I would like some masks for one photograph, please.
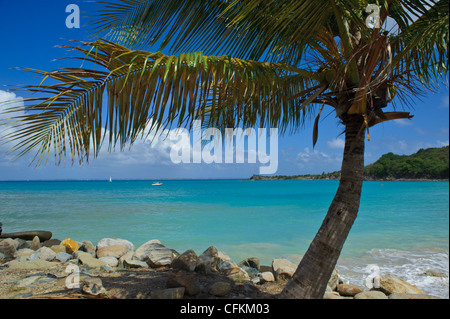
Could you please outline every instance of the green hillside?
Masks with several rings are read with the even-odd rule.
[[[381,179],[449,179],[449,146],[439,148],[420,149],[417,153],[408,156],[404,155],[397,155],[390,153],[381,156],[376,162],[365,167],[365,174],[366,178]]]
[[[407,179],[433,179],[438,180],[445,179],[449,179],[449,146],[440,148],[436,148],[420,149],[417,153],[410,155],[396,155],[392,153],[384,154],[375,162],[365,167],[365,180],[384,180]],[[340,177],[340,171],[325,173],[318,175],[270,176],[253,175],[249,180],[312,180],[323,179],[338,180]]]

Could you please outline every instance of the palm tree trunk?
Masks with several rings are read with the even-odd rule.
[[[322,299],[328,282],[335,267],[345,241],[356,218],[359,207],[363,180],[364,162],[364,146],[365,138],[363,133],[358,137],[363,124],[363,118],[359,115],[353,115],[343,119],[345,127],[345,145],[339,186],[335,196],[330,206],[327,214],[319,230],[306,253],[303,257],[295,273],[282,292],[280,298],[313,299]]]

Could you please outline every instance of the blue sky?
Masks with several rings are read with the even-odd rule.
[[[85,12],[100,7],[96,4],[72,0],[47,0],[39,1],[31,0],[1,1],[0,3],[0,31],[2,29],[0,57],[0,101],[30,96],[25,92],[9,92],[8,89],[16,85],[39,83],[40,79],[24,72],[13,69],[15,67],[28,67],[48,71],[66,65],[67,61],[52,61],[70,54],[64,49],[54,47],[58,44],[70,44],[69,39],[88,40],[89,30],[83,25],[87,20]],[[252,164],[173,164],[170,157],[171,142],[166,140],[151,145],[150,141],[136,143],[130,151],[109,153],[105,149],[98,158],[80,166],[68,160],[66,165],[56,166],[51,157],[47,165],[39,167],[29,166],[31,157],[27,156],[12,162],[12,155],[6,154],[7,146],[0,146],[0,180],[75,179],[123,179],[208,178],[245,178],[259,173],[260,163]],[[415,117],[411,120],[390,121],[373,127],[370,132],[371,140],[366,143],[366,164],[374,162],[384,153],[411,154],[422,148],[439,147],[449,144],[449,88],[443,88],[439,94],[431,94],[415,102],[414,109],[409,110]],[[319,173],[339,170],[342,157],[343,144],[342,127],[334,117],[330,108],[324,110],[319,129],[319,140],[314,150],[312,146],[312,121],[296,134],[279,136],[278,143],[278,169],[276,174],[282,175]],[[81,10],[81,28],[77,29],[66,28],[66,6],[70,4],[78,4]]]

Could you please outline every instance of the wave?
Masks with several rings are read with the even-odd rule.
[[[424,248],[415,250],[379,249],[373,249],[367,252],[364,256],[357,258],[345,258],[339,262],[337,268],[340,275],[344,282],[354,284],[366,289],[365,285],[365,281],[369,273],[366,269],[368,265],[376,265],[379,269],[379,275],[394,275],[402,279],[415,286],[427,294],[442,298],[449,299],[449,250],[434,248]]]

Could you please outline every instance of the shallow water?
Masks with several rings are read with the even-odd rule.
[[[41,229],[53,231],[53,238],[97,241],[105,237],[122,238],[132,241],[136,247],[151,239],[158,239],[167,246],[182,252],[187,249],[193,249],[199,254],[213,244],[237,261],[253,255],[259,257],[262,264],[270,264],[272,259],[282,257],[297,262],[308,247],[324,217],[338,185],[337,181],[290,181],[190,180],[186,181],[163,181],[162,187],[151,187],[152,181],[133,181],[19,182],[0,182],[0,221],[5,232]],[[449,197],[449,182],[364,182],[359,214],[343,249],[338,268],[344,278],[364,284],[360,277],[368,275],[364,271],[367,264],[377,264],[384,273],[392,272],[414,284],[428,293],[448,298]],[[417,275],[420,271],[429,269],[447,274],[447,278],[433,278]]]

